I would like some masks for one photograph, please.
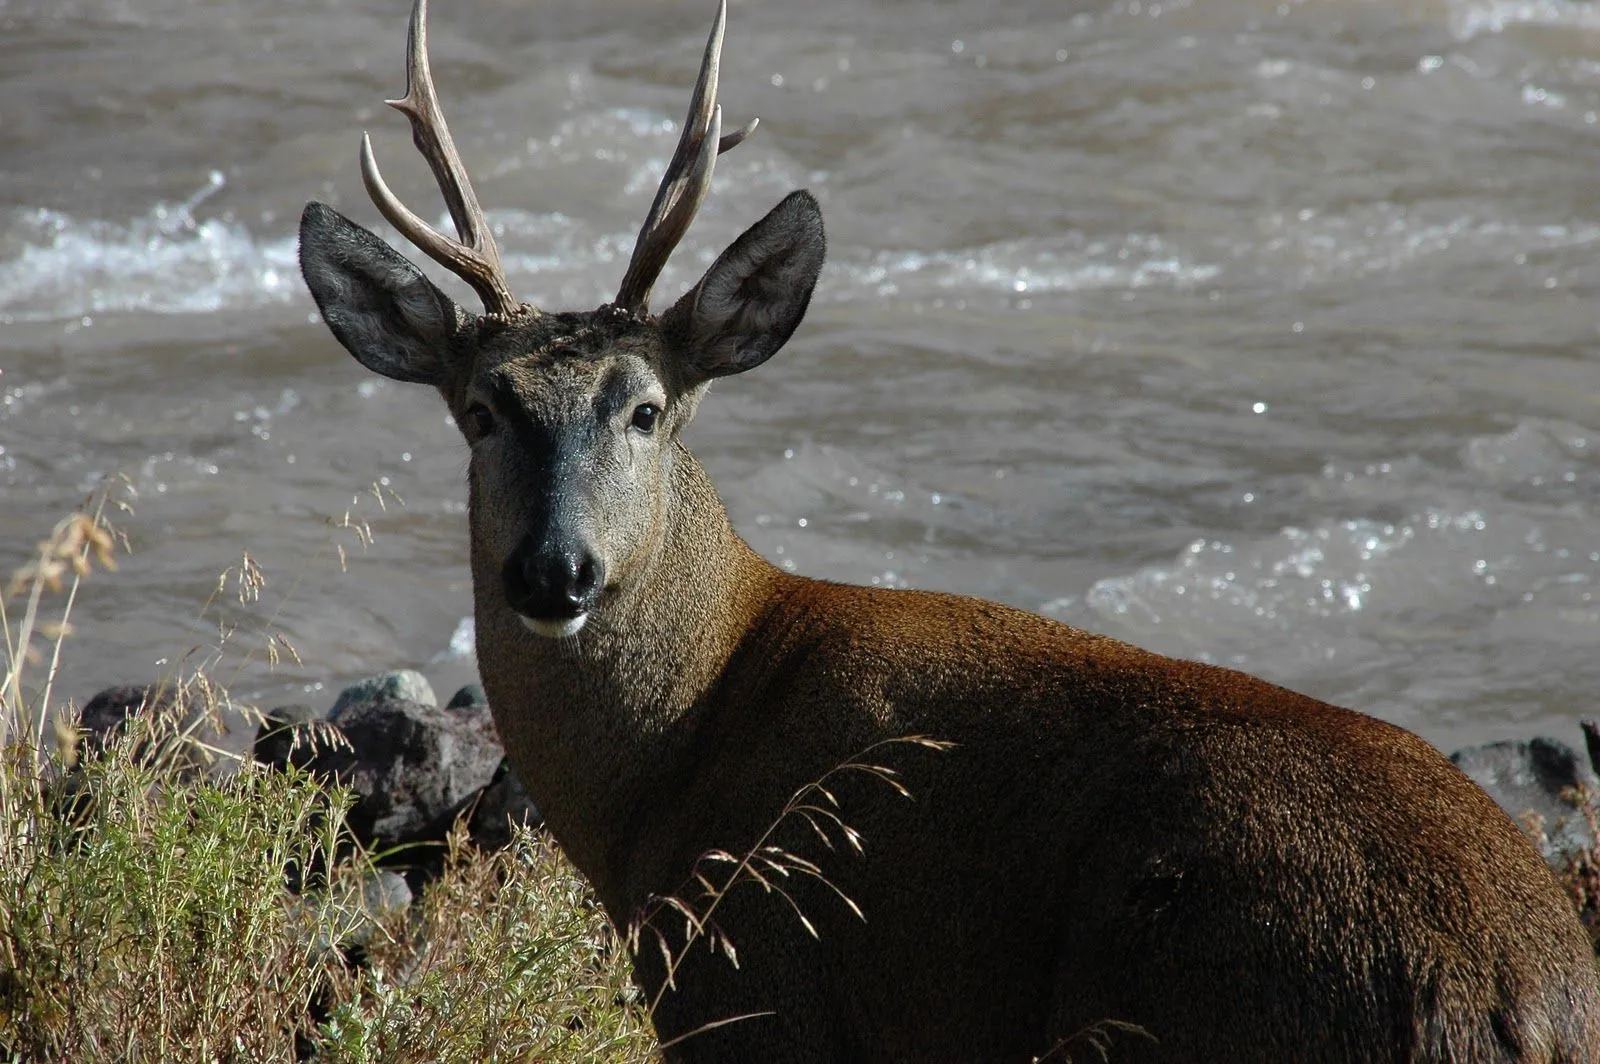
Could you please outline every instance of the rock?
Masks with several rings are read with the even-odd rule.
[[[165,709],[172,707],[171,689],[145,685],[120,685],[107,688],[94,695],[84,707],[81,714],[79,724],[87,743],[94,749],[103,749],[109,741],[124,730],[128,720],[137,714],[152,708]]]
[[[469,840],[482,851],[495,851],[509,846],[513,836],[513,823],[537,829],[543,824],[542,816],[502,758],[490,782],[441,814],[430,826],[426,833],[429,839],[445,839],[458,821],[464,819]],[[444,847],[429,847],[416,850],[414,859],[407,866],[408,880],[416,891],[444,872],[446,854]]]
[[[358,886],[347,884],[305,896],[299,903],[316,909],[318,932],[315,947],[319,953],[332,948],[348,950],[354,947],[365,947],[385,918],[406,910],[412,903],[414,895],[403,875],[384,869],[365,877]]]
[[[255,740],[254,755],[259,761],[279,769],[291,764],[352,790],[357,798],[347,817],[351,833],[360,844],[384,856],[386,862],[403,868],[418,887],[442,866],[442,848],[415,844],[442,842],[459,815],[477,810],[487,786],[500,778],[504,756],[481,687],[468,684],[441,710],[427,681],[415,672],[403,670],[369,678],[342,691],[324,723],[341,733],[347,745],[305,741],[319,714],[305,705],[281,706],[267,713]],[[531,802],[501,786],[491,793],[492,806],[477,817],[493,835],[508,841],[507,816],[539,823]]]
[[[403,877],[389,870],[379,870],[375,875],[365,878],[361,887],[359,905],[363,912],[376,916],[381,916],[406,910],[413,902],[414,896]]]
[[[126,752],[142,764],[176,769],[183,774],[205,772],[216,762],[205,741],[219,731],[204,706],[180,702],[181,695],[169,684],[149,685],[118,685],[100,691],[85,704],[78,721],[80,732],[77,752],[80,758],[96,758],[128,731],[130,721],[140,720],[136,743]]]
[[[512,825],[519,824],[535,829],[543,824],[542,816],[533,801],[527,794],[506,761],[502,759],[493,779],[470,808],[467,824],[471,840],[482,849],[492,851],[508,846],[512,838]]]
[[[1545,859],[1556,864],[1594,843],[1578,807],[1565,793],[1578,786],[1600,787],[1600,779],[1573,748],[1557,739],[1537,737],[1526,741],[1502,741],[1464,749],[1451,755],[1451,760],[1486,791],[1504,810],[1520,823],[1529,812],[1541,817],[1548,840],[1543,847]]]
[[[487,708],[488,702],[482,687],[477,684],[468,684],[459,689],[446,705],[446,709],[458,709],[470,707],[482,707]]]
[[[348,817],[352,832],[362,844],[379,849],[416,842],[442,839],[435,827],[443,815],[490,782],[504,754],[487,713],[452,711],[409,700],[342,701],[328,717],[349,742],[349,748],[323,748],[305,760],[304,768],[352,789],[358,798]]]
[[[1583,719],[1579,721],[1584,737],[1590,766],[1596,773],[1600,773],[1600,723],[1593,719]]]
[[[252,746],[252,755],[258,762],[282,770],[292,761],[303,767],[313,754],[310,737],[304,734],[310,724],[322,718],[310,705],[294,704],[275,708],[265,713]]]
[[[427,706],[438,706],[437,698],[426,678],[415,670],[403,669],[375,675],[347,687],[341,692],[329,714],[330,720],[348,706],[369,702],[407,701]]]

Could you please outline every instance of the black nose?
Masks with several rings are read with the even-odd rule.
[[[603,563],[591,552],[583,548],[547,549],[518,549],[507,561],[503,575],[508,602],[519,613],[537,620],[570,618],[585,613],[593,607],[603,584]]]

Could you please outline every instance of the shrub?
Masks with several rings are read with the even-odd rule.
[[[323,1029],[323,1057],[332,1064],[427,1061],[474,1063],[487,1060],[643,1062],[654,1058],[654,1042],[619,940],[586,885],[545,834],[519,830],[510,848],[491,854],[476,851],[459,831],[452,836],[444,874],[426,889],[419,910],[372,945],[366,965],[352,975]]]
[[[184,656],[187,671],[170,678],[118,730],[85,738],[76,714],[52,699],[61,650],[80,583],[96,568],[113,569],[119,537],[105,516],[117,503],[108,489],[61,522],[0,593],[0,629],[6,653],[0,679],[0,1057],[10,1060],[268,1062],[314,1057],[332,1062],[430,1060],[644,1061],[656,1052],[644,1009],[636,1004],[625,954],[581,880],[544,837],[523,834],[510,851],[486,856],[454,837],[445,872],[414,910],[377,918],[365,910],[362,887],[375,873],[371,858],[353,845],[344,823],[350,797],[301,772],[273,772],[207,742],[224,709],[246,712],[212,679],[232,629],[222,624],[218,645]],[[218,585],[235,584],[242,604],[256,601],[265,579],[247,556]],[[262,633],[267,660],[295,652],[280,636]],[[43,619],[51,602],[60,605],[55,621]]]

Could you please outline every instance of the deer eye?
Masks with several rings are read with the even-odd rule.
[[[633,413],[631,421],[631,426],[645,434],[653,432],[659,413],[659,408],[652,404],[646,403],[637,407]]]
[[[491,411],[483,403],[474,403],[467,408],[462,417],[461,424],[469,440],[475,441],[492,433],[495,427],[495,419]]]

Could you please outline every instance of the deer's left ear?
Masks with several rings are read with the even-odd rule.
[[[825,237],[820,207],[808,191],[794,191],[722,253],[699,282],[662,316],[662,328],[669,348],[695,382],[746,371],[766,361],[782,347],[803,319],[825,256]]]

